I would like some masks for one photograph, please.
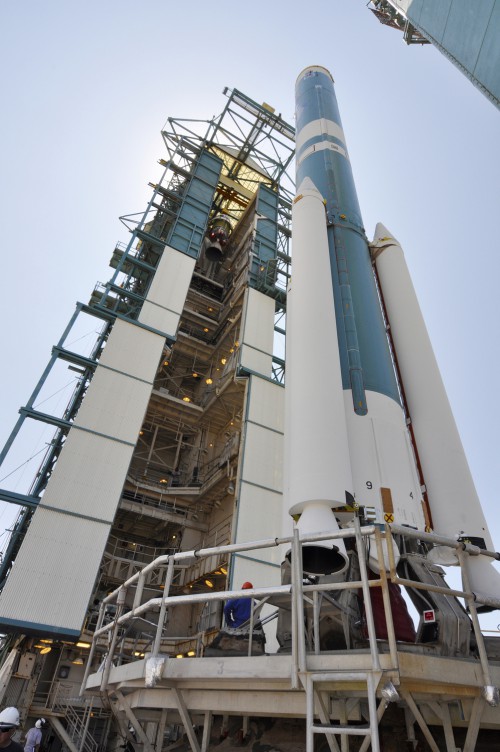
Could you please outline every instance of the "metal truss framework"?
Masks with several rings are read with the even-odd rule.
[[[382,24],[403,32],[404,41],[408,44],[429,44],[430,42],[404,15],[395,8],[386,0],[369,0],[375,7],[370,9]]]
[[[0,583],[4,582],[45,487],[91,380],[114,320],[118,318],[136,321],[164,247],[170,240],[176,219],[181,212],[195,168],[203,152],[209,152],[222,161],[223,166],[209,216],[224,212],[235,226],[248,208],[259,185],[263,184],[278,193],[277,246],[276,262],[256,267],[252,285],[276,299],[276,329],[278,341],[284,338],[285,301],[290,262],[289,245],[291,216],[290,211],[293,183],[289,173],[294,154],[294,130],[267,105],[259,105],[238,91],[226,89],[227,102],[221,114],[210,121],[169,118],[162,132],[168,158],[158,160],[164,169],[159,182],[150,184],[154,191],[144,212],[120,217],[131,236],[128,244],[118,243],[109,264],[116,269],[108,283],[96,286],[88,305],[78,303],[74,314],[53,351],[49,362],[27,403],[20,410],[20,416],[0,455],[0,466],[7,455],[26,418],[53,425],[56,430],[28,493],[22,494],[0,488],[0,499],[22,506],[0,569]],[[36,408],[36,401],[55,363],[62,360],[69,363],[78,374],[74,391],[68,404],[61,415],[46,414]],[[65,345],[76,321],[84,313],[104,321],[89,357],[69,350]],[[279,352],[273,361],[272,377],[279,383],[284,382],[284,344],[278,344]],[[258,232],[253,232],[254,252],[258,259]],[[206,227],[198,230],[203,235]]]

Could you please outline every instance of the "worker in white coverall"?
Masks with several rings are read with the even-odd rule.
[[[32,728],[27,732],[25,741],[24,752],[38,752],[41,743],[42,737],[42,730],[44,719],[40,719],[35,722],[35,727]]]

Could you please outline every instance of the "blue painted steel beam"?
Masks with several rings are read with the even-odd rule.
[[[16,504],[22,506],[33,508],[37,508],[40,502],[40,498],[38,497],[13,492],[6,489],[0,489],[0,501]]]

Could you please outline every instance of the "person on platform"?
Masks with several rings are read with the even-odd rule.
[[[38,752],[39,750],[42,738],[42,730],[44,722],[43,718],[36,720],[35,726],[28,731],[26,735],[25,741],[24,752]]]
[[[13,707],[8,707],[0,712],[0,750],[7,752],[23,752],[23,747],[17,742],[12,739],[12,737],[19,727],[20,723],[19,713],[17,709]]]
[[[226,624],[229,628],[236,629],[240,627],[250,619],[251,607],[252,602],[250,598],[234,598],[236,599],[231,599],[224,605],[224,613]],[[253,589],[253,584],[247,581],[242,584],[241,589]]]

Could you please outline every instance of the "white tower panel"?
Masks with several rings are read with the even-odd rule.
[[[81,407],[67,438],[40,505],[31,522],[29,531],[0,597],[0,617],[3,622],[26,632],[78,637],[115,513],[118,505],[124,480],[144,417],[158,364],[165,344],[165,338],[137,325],[118,319],[114,325]],[[61,572],[56,594],[54,594],[49,571]],[[19,603],[28,604],[20,610]]]
[[[195,264],[195,259],[166,245],[161,257],[147,296],[139,315],[139,321],[144,324],[160,331],[171,337],[175,337]]]
[[[245,299],[243,309],[243,323],[241,332],[240,363],[241,367],[251,372],[270,377],[272,370],[272,361],[274,333],[275,300],[252,288],[248,288],[245,293]]]

